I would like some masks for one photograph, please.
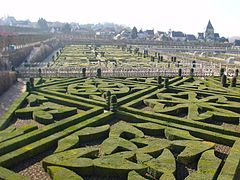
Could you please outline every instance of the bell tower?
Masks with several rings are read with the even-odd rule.
[[[205,40],[208,41],[214,41],[214,29],[212,25],[210,20],[209,20],[205,33]]]

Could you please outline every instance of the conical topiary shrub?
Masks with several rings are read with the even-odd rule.
[[[110,106],[110,111],[115,112],[116,112],[118,107],[117,100],[117,96],[116,95],[112,95],[111,97]]]
[[[237,81],[236,75],[235,77],[234,75],[231,81],[231,87],[236,87]]]
[[[226,87],[227,86],[226,82],[227,84],[227,78],[225,74],[224,73],[221,77],[221,83],[223,87]]]

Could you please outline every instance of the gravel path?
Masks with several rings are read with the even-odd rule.
[[[0,96],[0,116],[4,114],[4,112],[6,112],[12,103],[24,92],[25,92],[25,84],[22,82],[16,82],[15,84],[10,87],[7,91]]]
[[[16,128],[17,128],[27,125],[34,125],[38,126],[38,130],[39,129],[45,126],[46,125],[41,124],[34,120],[30,119],[27,120],[17,119],[15,123],[14,124]]]
[[[30,180],[51,180],[50,176],[48,174],[43,168],[41,163],[42,159],[43,159],[53,153],[53,152],[55,148],[50,149],[50,150],[40,154],[30,159],[23,162],[16,166],[11,169],[12,170],[17,173],[24,176],[29,177]]]

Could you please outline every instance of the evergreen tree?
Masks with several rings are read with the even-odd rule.
[[[131,37],[132,39],[136,39],[138,37],[137,33],[138,33],[136,26],[135,28],[134,26],[131,32]]]
[[[46,20],[42,18],[40,18],[37,23],[38,23],[38,26],[43,30],[48,30],[48,25]]]

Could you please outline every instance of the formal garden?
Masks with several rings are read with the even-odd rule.
[[[94,68],[95,77],[82,69],[79,77],[43,77],[41,70],[36,78],[31,77],[27,79],[27,90],[13,103],[9,109],[0,119],[0,179],[98,179],[126,179],[130,180],[143,179],[180,180],[185,179],[189,180],[201,179],[210,180],[215,179],[226,180],[240,179],[240,124],[240,81],[237,70],[234,77],[225,76],[223,68],[220,72],[220,76],[196,77],[193,72],[184,76],[179,70],[175,76],[133,77],[106,77],[101,73],[104,68],[127,67],[145,68],[152,67],[160,67],[163,61],[171,67],[184,68],[184,64],[178,64],[176,59],[164,57],[160,54],[143,53],[134,48],[106,46],[99,47],[83,45],[79,46],[68,46],[59,52],[48,66],[52,68],[73,67]],[[30,167],[37,167],[37,174],[35,169]]]

